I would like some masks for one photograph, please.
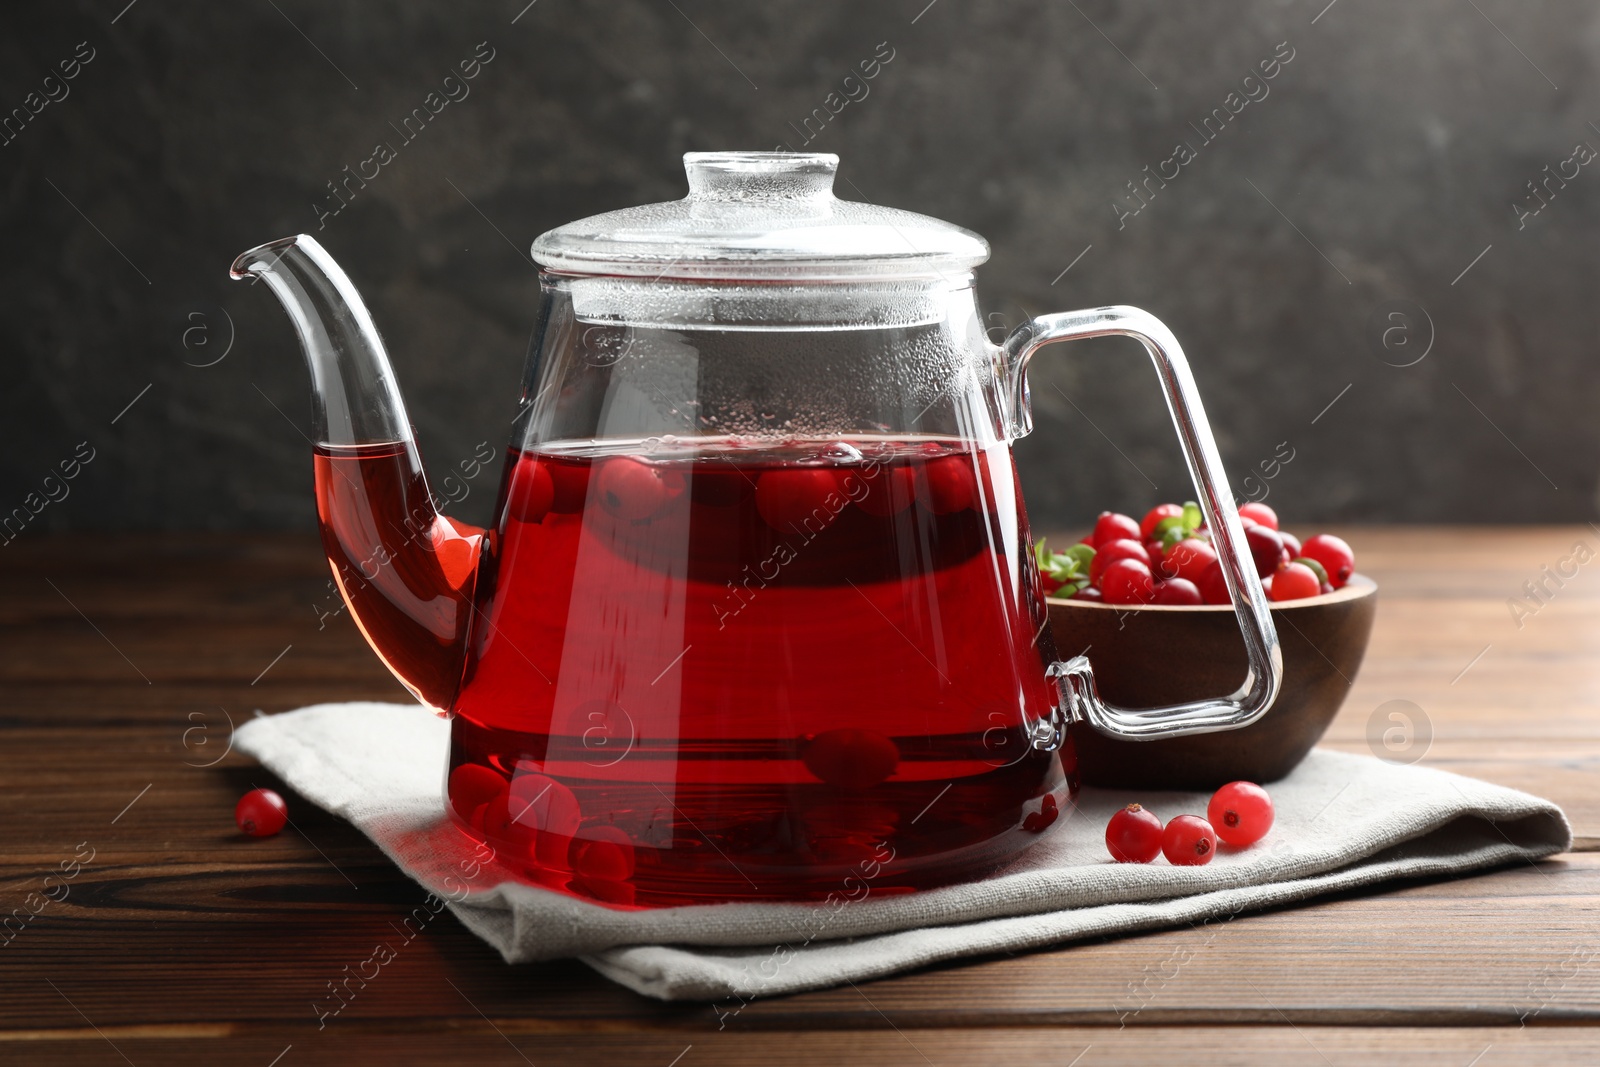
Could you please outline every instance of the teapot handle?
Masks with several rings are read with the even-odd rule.
[[[1134,742],[1238,728],[1254,723],[1270,709],[1282,684],[1282,655],[1268,603],[1245,542],[1244,533],[1188,363],[1174,335],[1156,317],[1134,307],[1114,306],[1038,317],[1014,331],[1003,344],[1014,438],[1031,430],[1026,378],[1027,365],[1039,348],[1055,342],[1111,335],[1131,337],[1141,341],[1154,362],[1192,480],[1198,489],[1199,503],[1216,546],[1225,582],[1241,628],[1250,667],[1241,689],[1228,696],[1148,709],[1123,708],[1103,701],[1097,693],[1089,660],[1082,656],[1053,664],[1049,672],[1059,685],[1069,721],[1081,718],[1105,735]]]

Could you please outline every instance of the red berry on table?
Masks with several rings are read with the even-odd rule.
[[[1162,851],[1162,823],[1154,814],[1135,802],[1115,813],[1108,822],[1105,833],[1106,844],[1111,857],[1118,863],[1150,863]]]
[[[1191,815],[1181,815],[1169,821],[1162,834],[1161,849],[1169,862],[1175,865],[1193,866],[1204,865],[1210,861],[1216,847],[1216,835],[1211,824],[1204,819]]]
[[[1179,542],[1164,554],[1164,560],[1175,577],[1198,583],[1199,579],[1217,558],[1217,554],[1210,544],[1194,537]]]
[[[281,796],[272,790],[257,788],[245,794],[236,805],[235,814],[236,823],[241,831],[247,835],[259,837],[273,836],[282,830],[287,822],[287,807]]]
[[[1071,597],[1071,599],[1095,602],[1103,602],[1103,596],[1101,590],[1097,587],[1090,585],[1081,589]]]
[[[973,507],[976,502],[977,481],[973,471],[971,460],[959,455],[950,455],[931,460],[920,468],[917,481],[917,497],[931,513],[938,515],[951,514]]]
[[[1280,525],[1275,511],[1264,503],[1250,502],[1238,507],[1238,513],[1242,519],[1247,518],[1260,525],[1276,531]]]
[[[595,488],[602,507],[611,514],[625,521],[637,521],[653,515],[667,500],[668,492],[658,471],[652,465],[630,457],[618,456],[606,460],[599,468]]]
[[[1342,588],[1354,572],[1354,556],[1350,547],[1343,539],[1327,534],[1319,534],[1307,539],[1298,555],[1314,559],[1322,565],[1327,574],[1330,584],[1335,588]]]
[[[1279,535],[1286,550],[1292,559],[1303,555],[1302,546],[1300,540],[1293,535],[1284,531],[1280,530]]]
[[[1245,538],[1259,578],[1265,578],[1274,573],[1282,563],[1284,547],[1282,540],[1274,530],[1258,524],[1245,528]]]
[[[1147,541],[1152,539],[1156,525],[1164,519],[1171,517],[1180,517],[1183,513],[1182,505],[1168,503],[1158,505],[1147,512],[1140,524],[1140,539]]]
[[[1156,584],[1153,603],[1161,605],[1178,606],[1196,606],[1204,603],[1201,593],[1194,583],[1182,578],[1174,578]]]
[[[760,475],[756,485],[755,498],[757,510],[766,524],[776,530],[788,532],[819,509],[830,522],[834,511],[825,507],[824,500],[839,491],[839,481],[832,470],[824,467],[796,467],[769,471]]]
[[[1149,566],[1150,558],[1144,546],[1137,541],[1128,539],[1121,539],[1104,543],[1098,548],[1090,562],[1088,576],[1091,584],[1097,584],[1107,566],[1120,559],[1135,559]]]
[[[1321,584],[1315,572],[1305,565],[1291,562],[1283,566],[1278,572],[1271,576],[1270,599],[1275,602],[1295,600],[1319,595]]]
[[[1092,536],[1093,546],[1097,548],[1111,541],[1122,539],[1129,539],[1137,541],[1141,539],[1140,526],[1130,516],[1107,511],[1098,516]]]
[[[1207,816],[1216,836],[1229,845],[1243,848],[1261,840],[1270,830],[1274,820],[1273,804],[1266,790],[1252,782],[1236,781],[1219,788],[1209,802]]]
[[[512,518],[524,523],[538,523],[550,510],[555,498],[555,484],[547,465],[530,455],[524,455],[518,461],[514,471],[512,484],[508,496],[507,509]]]
[[[1149,604],[1154,598],[1154,583],[1152,574],[1148,565],[1136,559],[1124,558],[1112,562],[1103,572],[1099,583],[1104,601],[1110,604]]]
[[[911,467],[904,465],[883,466],[876,477],[867,480],[867,491],[857,502],[862,509],[872,515],[882,518],[890,517],[906,509],[915,497],[915,477]]]
[[[1220,561],[1215,561],[1203,572],[1197,583],[1204,603],[1210,605],[1226,605],[1232,603],[1226,586]]]

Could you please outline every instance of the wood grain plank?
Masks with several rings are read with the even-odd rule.
[[[328,575],[313,538],[182,535],[18,541],[0,556],[0,913],[17,906],[83,840],[97,851],[65,901],[50,906],[0,950],[0,1048],[27,1048],[27,1062],[123,1061],[84,1024],[83,1011],[141,1062],[267,1062],[291,1042],[297,1063],[385,1048],[396,1063],[475,1056],[483,1062],[647,1056],[664,1064],[691,1042],[690,1063],[872,1058],[875,1062],[925,1062],[892,1027],[914,1034],[937,1062],[991,1061],[995,1048],[1063,1062],[1095,1043],[1082,1062],[1244,1062],[1316,1054],[1296,1037],[1297,1027],[1336,1057],[1387,1048],[1417,1061],[1467,1062],[1490,1040],[1507,1062],[1583,1062],[1574,1050],[1593,1049],[1600,1006],[1600,855],[1581,855],[1461,881],[1416,884],[1213,925],[930,970],[868,985],[749,1004],[722,1029],[708,1005],[663,1005],[626,993],[574,961],[510,968],[447,915],[431,923],[327,1029],[319,1032],[311,1003],[400,923],[421,896],[353,827],[299,802],[295,830],[265,841],[244,841],[230,825],[233,799],[266,775],[235,756],[205,768],[227,742],[219,707],[240,718],[329,699],[405,699],[343,615],[318,628]],[[1422,762],[1550,796],[1567,807],[1581,836],[1600,843],[1600,585],[1587,567],[1519,630],[1504,601],[1593,529],[1345,530],[1383,598],[1369,658],[1326,742],[1336,749],[1367,751],[1367,720],[1384,701],[1407,698],[1422,706],[1433,736]],[[1502,1027],[1537,1009],[1526,1031]],[[1227,1039],[1195,1035],[1225,1025]]]
[[[580,1067],[590,1064],[636,1064],[642,1067],[698,1067],[864,1063],[880,1067],[990,1067],[997,1063],[1058,1064],[1064,1067],[1173,1067],[1237,1067],[1241,1065],[1406,1063],[1411,1067],[1588,1067],[1596,1062],[1594,1032],[1576,1028],[1452,1028],[1234,1027],[961,1029],[880,1028],[863,1032],[793,1031],[697,1035],[539,1032],[518,1028],[514,1020],[471,1018],[449,1034],[285,1029],[270,1033],[243,1028],[224,1036],[201,1032],[180,1036],[110,1030],[102,1036],[87,1028],[57,1033],[36,1031],[8,1046],[40,1067],[79,1063],[133,1064],[247,1064],[263,1067],[314,1067],[319,1064],[381,1063],[396,1066],[467,1062],[482,1067],[525,1067],[533,1063]],[[6,1035],[0,1035],[0,1057],[8,1048]]]
[[[0,984],[3,1024],[72,1027],[74,1014],[41,979],[52,978],[97,1025],[317,1019],[314,1003],[334,1007],[327,985],[355,972],[381,942],[397,957],[338,1014],[339,1021],[434,1018],[450,986],[495,1018],[524,1018],[541,1027],[604,1021],[622,1026],[665,1025],[692,1031],[874,1025],[851,987],[738,1005],[661,1004],[630,994],[571,961],[505,968],[485,945],[445,914],[408,939],[400,923],[422,902],[422,891],[381,863],[347,866],[353,887],[322,862],[263,862],[258,866],[99,864],[97,856],[62,905],[52,905],[8,944]],[[1514,1025],[1531,1013],[1543,1021],[1600,1022],[1600,856],[1574,856],[1467,879],[1408,884],[1202,926],[941,967],[870,984],[872,1004],[902,1026],[1275,1024],[1288,1019],[1296,1025]],[[219,996],[217,992],[248,974],[250,997]],[[29,880],[8,869],[6,894],[18,897]],[[162,981],[144,986],[138,978],[153,967]]]

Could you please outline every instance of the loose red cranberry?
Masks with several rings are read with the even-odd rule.
[[[1274,806],[1266,790],[1252,782],[1236,781],[1219,788],[1209,802],[1207,815],[1217,837],[1226,843],[1238,847],[1248,846],[1260,840],[1267,834],[1274,822]]]
[[[824,467],[794,467],[767,471],[759,476],[755,492],[757,510],[768,525],[776,530],[791,533],[807,519],[812,519],[811,527],[825,526],[831,523],[843,499],[838,478],[832,469]],[[833,508],[827,507],[829,496],[837,496]]]
[[[866,479],[867,491],[857,502],[864,511],[877,517],[886,518],[904,511],[911,503],[915,495],[915,477],[910,467],[903,464],[887,464],[880,467],[875,477]]]
[[[1105,833],[1106,844],[1111,857],[1118,863],[1150,863],[1161,852],[1163,831],[1162,823],[1154,814],[1135,802],[1115,813],[1108,822]]]
[[[917,496],[932,513],[938,515],[952,514],[973,507],[976,502],[977,479],[974,474],[971,459],[956,454],[933,459],[922,465],[917,484]]]
[[[1169,862],[1175,865],[1196,866],[1209,863],[1216,849],[1216,835],[1210,823],[1199,817],[1191,815],[1180,815],[1169,822],[1162,834],[1161,849]]]
[[[1144,547],[1148,556],[1153,575],[1163,579],[1177,576],[1171,569],[1159,541],[1145,541]]]
[[[245,794],[236,805],[235,814],[236,823],[241,831],[249,836],[264,837],[273,836],[281,831],[287,823],[287,806],[282,797],[270,789],[256,788]]]
[[[1260,525],[1275,531],[1279,528],[1279,521],[1274,509],[1262,503],[1250,502],[1238,507],[1238,513],[1242,519],[1247,518]]]
[[[1354,572],[1354,560],[1352,548],[1342,539],[1329,534],[1319,534],[1308,539],[1298,554],[1315,560],[1322,565],[1327,574],[1329,582],[1334,588],[1342,588]]]
[[[1164,556],[1175,576],[1198,584],[1199,579],[1217,558],[1217,554],[1210,544],[1197,538],[1189,538],[1175,544]]]
[[[1072,596],[1071,599],[1095,602],[1103,602],[1104,598],[1101,590],[1097,586],[1090,585],[1084,587]]]
[[[1291,559],[1302,556],[1303,554],[1301,542],[1298,538],[1291,534],[1284,531],[1280,530],[1279,535],[1282,542]]]
[[[1098,584],[1106,568],[1112,563],[1120,559],[1135,559],[1149,567],[1151,561],[1147,551],[1140,542],[1130,539],[1120,539],[1104,543],[1099,546],[1090,562],[1088,576],[1092,584]]]
[[[1275,602],[1295,600],[1319,595],[1321,584],[1315,572],[1303,564],[1291,562],[1285,565],[1271,577],[1270,598]]]
[[[1094,546],[1098,547],[1111,541],[1122,539],[1141,541],[1140,526],[1130,517],[1121,513],[1102,512],[1097,519],[1092,536]]]
[[[1197,586],[1192,582],[1182,578],[1174,578],[1156,584],[1153,603],[1161,605],[1178,606],[1194,606],[1203,604],[1203,599]]]
[[[614,826],[603,825],[583,829],[580,836],[573,840],[570,851],[570,865],[574,873],[582,878],[610,882],[622,881],[632,876],[635,869],[635,857],[633,841],[625,832]]]
[[[547,464],[530,455],[523,455],[518,461],[513,473],[511,486],[507,500],[507,509],[512,518],[524,523],[539,523],[550,510],[555,500],[555,483]]]
[[[449,775],[447,789],[448,795],[454,809],[468,820],[476,809],[492,800],[507,789],[507,780],[497,772],[483,765],[471,763],[463,763],[452,770]]]
[[[1183,509],[1180,505],[1171,503],[1158,505],[1147,512],[1140,524],[1140,539],[1148,541],[1153,538],[1155,527],[1163,520],[1170,517],[1177,517],[1182,515]]]
[[[892,739],[874,731],[850,728],[842,728],[827,731],[815,737],[803,748],[802,759],[809,771],[823,781],[840,788],[853,790],[870,788],[890,777],[898,767],[899,751]]]
[[[1113,561],[1103,572],[1100,584],[1104,601],[1109,604],[1149,604],[1154,598],[1154,581],[1149,567],[1136,559],[1124,559]]]

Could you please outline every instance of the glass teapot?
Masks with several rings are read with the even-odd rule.
[[[274,241],[239,256],[232,276],[264,278],[293,319],[314,379],[316,496],[323,541],[339,589],[371,647],[418,700],[454,720],[444,790],[449,818],[526,881],[614,905],[650,906],[734,899],[805,899],[907,891],[980,876],[1030,846],[1078,790],[1074,735],[1085,728],[1133,740],[1246,726],[1269,710],[1282,676],[1276,634],[1188,367],[1173,334],[1141,310],[1115,306],[1036,318],[995,347],[982,329],[971,273],[989,254],[979,235],[924,216],[833,197],[833,154],[689,153],[687,198],[578,220],[536,239],[541,301],[492,526],[484,531],[439,514],[380,336],[352,283],[311,236]],[[1126,710],[1101,701],[1087,659],[1060,660],[1048,625],[1010,443],[1030,430],[1026,366],[1044,344],[1105,334],[1137,338],[1153,358],[1244,633],[1250,671],[1238,693],[1176,707]]]

